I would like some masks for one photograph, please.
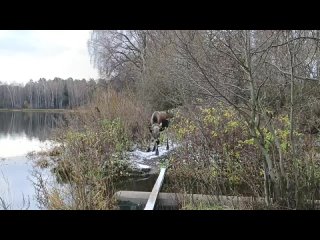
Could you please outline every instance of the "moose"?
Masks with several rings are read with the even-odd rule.
[[[169,124],[169,119],[173,118],[173,114],[168,111],[155,111],[152,115],[150,119],[150,123],[149,128],[151,135],[151,139],[149,143],[149,148],[148,146],[147,152],[150,152],[151,148],[150,146],[152,142],[154,145],[152,152],[156,151],[155,155],[159,155],[158,145],[160,144],[160,132],[161,132],[168,128]],[[166,132],[167,146],[167,150],[169,150],[169,147],[168,136]]]

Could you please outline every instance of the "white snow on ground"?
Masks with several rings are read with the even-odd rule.
[[[169,140],[169,150],[166,150],[166,144],[161,144],[158,148],[159,152],[159,156],[155,155],[155,152],[149,151],[151,152],[142,151],[138,149],[134,150],[136,151],[130,152],[128,153],[129,157],[129,161],[131,162],[133,168],[144,170],[149,169],[151,170],[152,166],[157,165],[158,162],[157,159],[162,157],[163,156],[167,155],[167,154],[178,146],[178,144],[172,143]]]
[[[141,169],[150,169],[151,167],[147,165],[137,163],[137,167]]]

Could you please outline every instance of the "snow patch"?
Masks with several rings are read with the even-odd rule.
[[[147,152],[136,149],[135,151],[131,152],[128,153],[129,157],[129,161],[131,162],[132,167],[140,169],[149,169],[153,168],[149,165],[154,164],[154,163],[157,159],[162,157],[166,155],[177,147],[179,145],[174,143],[170,142],[169,143],[169,150],[166,149],[166,144],[162,144],[162,145],[158,147],[159,153],[158,157],[153,151]]]
[[[147,165],[141,164],[137,164],[137,167],[141,169],[151,169],[151,167]]]

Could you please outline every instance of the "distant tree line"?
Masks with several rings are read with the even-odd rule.
[[[18,84],[8,84],[0,82],[0,108],[19,109],[23,108],[44,109],[54,109],[73,108],[81,106],[89,102],[96,88],[103,85],[104,81],[100,79],[97,82],[92,79],[88,81],[84,79],[81,80],[69,78],[65,80],[57,77],[52,80],[48,80],[44,78],[41,78],[37,81],[30,80],[26,85]]]

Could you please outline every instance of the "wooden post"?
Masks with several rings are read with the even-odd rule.
[[[157,199],[158,194],[160,190],[164,179],[166,168],[161,168],[160,173],[154,186],[150,195],[147,203],[144,209],[145,210],[153,210]]]

